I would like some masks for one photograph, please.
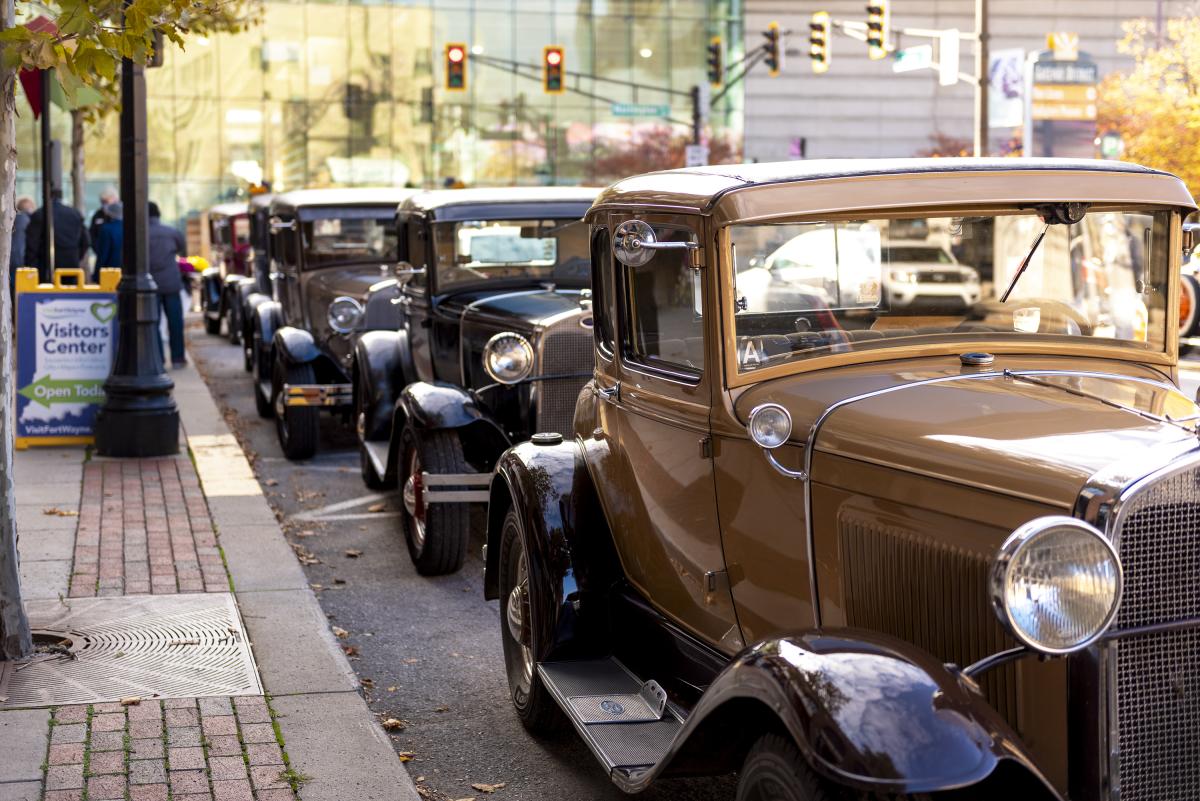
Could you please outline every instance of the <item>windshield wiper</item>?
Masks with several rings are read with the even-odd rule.
[[[1021,264],[1015,275],[1000,299],[1001,303],[1005,303],[1021,277],[1026,270],[1048,231],[1051,224],[1047,222],[1042,232],[1038,235],[1029,252]]]

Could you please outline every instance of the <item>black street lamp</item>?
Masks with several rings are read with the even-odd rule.
[[[147,126],[144,66],[125,58],[121,68],[120,157],[120,189],[124,207],[123,230],[122,277],[117,290],[118,317],[117,348],[111,372],[104,385],[105,400],[97,414],[95,425],[96,448],[100,456],[145,457],[175,454],[179,449],[179,414],[172,396],[173,380],[166,374],[159,329],[160,311],[157,287],[149,271]]]

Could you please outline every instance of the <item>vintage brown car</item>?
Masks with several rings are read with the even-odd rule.
[[[503,454],[490,489],[484,594],[500,600],[504,657],[514,708],[529,729],[547,732],[568,719],[619,787],[634,793],[665,776],[738,772],[739,799],[897,798],[1176,799],[1200,797],[1200,460],[1196,405],[1178,390],[1177,355],[1180,256],[1188,244],[1180,222],[1195,202],[1177,177],[1133,165],[1088,161],[939,159],[739,165],[671,171],[630,178],[602,192],[590,211],[596,369],[578,400],[572,435],[541,434]],[[944,279],[887,263],[896,241],[941,249],[978,276],[978,301],[965,306],[958,290],[891,307],[886,284],[903,279],[931,286]]]

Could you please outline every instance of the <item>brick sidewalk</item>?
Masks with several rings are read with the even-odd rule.
[[[199,480],[190,461],[184,456],[172,458],[90,462],[84,466],[82,495],[69,597],[114,596],[129,594],[229,591],[229,586]]]

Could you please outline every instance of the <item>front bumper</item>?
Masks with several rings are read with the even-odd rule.
[[[350,405],[353,401],[353,384],[299,385],[284,384],[281,393],[281,398],[284,406],[311,407],[333,407]]]

